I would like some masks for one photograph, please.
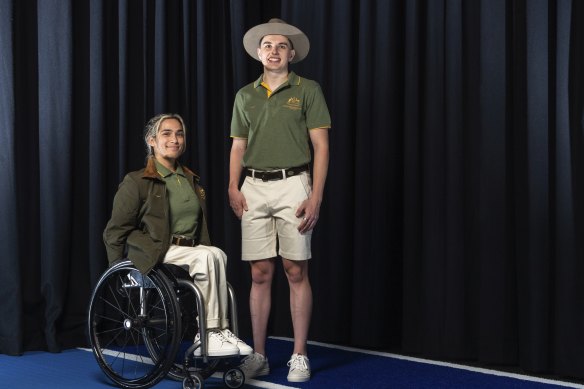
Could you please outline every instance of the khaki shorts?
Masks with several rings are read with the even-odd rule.
[[[291,260],[306,260],[311,258],[311,239],[312,231],[301,234],[297,228],[301,221],[295,214],[302,202],[308,198],[311,192],[311,177],[307,171],[298,175],[280,180],[270,181],[247,177],[242,185],[241,190],[246,199],[248,211],[244,211],[241,222],[242,232],[242,260],[249,261],[273,258],[278,254],[283,258]]]

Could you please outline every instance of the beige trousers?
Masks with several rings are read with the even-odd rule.
[[[207,329],[223,329],[229,327],[228,314],[228,296],[226,274],[227,256],[221,249],[211,246],[199,245],[195,247],[187,247],[171,245],[164,259],[164,263],[177,265],[187,270],[202,293],[203,297],[206,314],[206,321]]]

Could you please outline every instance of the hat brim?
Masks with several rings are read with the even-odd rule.
[[[310,44],[307,36],[299,29],[291,25],[281,22],[268,22],[254,27],[247,31],[243,38],[243,44],[246,51],[252,58],[259,61],[257,50],[259,47],[261,39],[267,35],[282,35],[287,37],[291,42],[295,51],[295,55],[291,62],[294,63],[301,61],[307,56],[310,48]]]

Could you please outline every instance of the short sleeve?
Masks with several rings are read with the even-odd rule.
[[[320,87],[316,82],[315,85],[307,90],[306,101],[306,124],[308,129],[323,128],[331,128],[331,120],[329,111],[322,91]]]
[[[245,99],[241,90],[236,94],[234,103],[231,124],[230,129],[231,133],[231,137],[246,138],[248,137],[250,124],[244,111],[245,103]]]

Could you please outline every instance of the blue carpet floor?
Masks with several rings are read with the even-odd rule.
[[[270,338],[267,345],[267,350],[270,361],[271,375],[247,381],[243,388],[268,388],[272,389],[297,388],[324,388],[328,389],[345,388],[409,388],[413,389],[438,388],[466,389],[471,388],[498,388],[537,389],[584,388],[584,385],[561,381],[541,379],[526,376],[512,375],[490,370],[474,369],[463,366],[436,363],[429,361],[406,358],[396,355],[380,353],[371,353],[361,350],[341,348],[311,342],[308,347],[313,376],[309,382],[291,384],[286,381],[287,364],[293,345],[288,339]],[[85,350],[73,349],[56,354],[41,352],[29,352],[19,357],[0,355],[0,389],[27,388],[65,389],[72,388],[93,389],[113,387],[99,368],[92,353]],[[170,380],[164,380],[154,388],[159,389],[182,389],[182,383]],[[205,381],[205,389],[223,388],[223,381],[215,376]]]

